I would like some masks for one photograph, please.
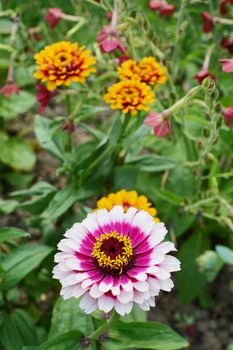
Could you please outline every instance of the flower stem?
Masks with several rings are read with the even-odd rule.
[[[103,334],[108,330],[109,330],[114,323],[117,322],[120,316],[120,315],[115,312],[117,311],[114,311],[110,320],[105,322],[105,323],[90,334],[88,338],[94,341],[95,340],[96,340]]]
[[[181,108],[188,102],[192,99],[202,90],[202,86],[200,85],[201,86],[197,86],[188,91],[188,92],[184,97],[179,100],[169,108],[167,109],[163,112],[162,113],[164,116],[169,118],[170,115]]]
[[[70,95],[66,94],[65,96],[66,104],[66,111],[67,117],[70,115],[71,111],[71,102]]]
[[[186,8],[187,4],[187,0],[182,0],[180,6],[176,28],[175,37],[175,48],[173,52],[172,62],[176,62],[179,56],[180,52],[180,42],[183,35],[183,32],[182,27],[185,16]],[[172,72],[173,80],[176,78],[178,70],[178,64],[175,64],[174,63]]]
[[[231,19],[219,17],[213,17],[214,22],[217,23],[228,25],[233,25],[233,20]]]

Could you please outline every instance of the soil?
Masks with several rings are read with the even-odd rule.
[[[186,306],[180,304],[174,290],[174,292],[161,294],[157,300],[156,307],[151,311],[149,316],[152,321],[163,322],[169,325],[179,333],[189,340],[190,345],[189,349],[194,350],[228,350],[229,344],[233,343],[233,299],[232,286],[230,286],[232,282],[233,271],[232,267],[225,266],[211,286],[211,293],[215,302],[215,306],[210,309],[205,309],[194,303]]]

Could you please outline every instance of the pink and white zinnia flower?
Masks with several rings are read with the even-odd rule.
[[[97,309],[108,313],[114,308],[118,314],[123,315],[130,313],[135,302],[142,310],[149,310],[151,306],[155,306],[155,298],[161,290],[170,291],[174,286],[171,278],[171,272],[180,270],[180,261],[167,253],[176,250],[173,243],[167,241],[162,243],[167,231],[163,223],[157,223],[147,212],[131,207],[124,213],[123,206],[114,206],[112,210],[102,209],[90,214],[80,223],[75,223],[65,234],[66,238],[61,240],[57,248],[61,251],[55,255],[56,265],[53,272],[56,279],[60,280],[62,285],[61,294],[64,299],[82,296],[80,306],[88,315]]]

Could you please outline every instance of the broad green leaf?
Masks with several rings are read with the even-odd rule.
[[[29,315],[24,311],[19,309],[15,309],[12,313],[6,316],[2,325],[0,329],[0,340],[6,350],[21,350],[24,345],[34,346],[37,345],[37,341],[36,330],[34,325]]]
[[[147,126],[143,125],[141,125],[138,129],[128,136],[123,140],[122,145],[125,147],[123,148],[128,148],[132,146],[133,144],[134,148],[138,142],[143,141],[145,136],[149,134],[151,130]]]
[[[8,241],[11,241],[17,238],[24,237],[28,237],[29,235],[28,233],[23,230],[17,228],[11,227],[3,227],[5,228],[0,228],[0,243]]]
[[[0,198],[0,212],[4,213],[5,214],[9,214],[16,209],[16,208],[18,204],[19,203],[15,200],[4,200]]]
[[[0,161],[6,165],[16,170],[28,171],[32,169],[34,165],[36,160],[35,155],[31,146],[29,143],[17,137],[9,137],[6,133],[0,132],[0,150],[1,148],[0,157]]]
[[[10,119],[16,117],[20,114],[22,114],[26,112],[32,108],[35,104],[36,103],[36,99],[34,95],[30,93],[25,91],[21,91],[18,95],[14,94],[10,97],[6,97],[0,94],[0,117],[4,118],[5,119]]]
[[[62,120],[61,118],[54,120],[50,120],[39,115],[36,115],[35,124],[35,133],[38,141],[43,148],[49,152],[54,156],[60,160],[64,160],[64,153],[68,145],[68,141],[69,135],[61,129],[61,124]]]
[[[185,168],[181,166],[176,167],[170,171],[168,179],[167,188],[169,190],[180,196],[185,197],[190,196],[193,194],[194,188],[194,175],[192,170],[188,168]]]
[[[2,34],[6,33],[4,34],[9,33],[9,34],[11,33],[12,21],[11,23],[10,19],[5,18],[1,18],[0,21],[0,33]]]
[[[228,264],[233,265],[233,250],[227,247],[220,245],[218,245],[215,247],[216,251],[220,257],[224,262]]]
[[[153,188],[150,194],[150,196],[152,199],[154,194],[155,198],[157,198],[157,197],[174,205],[177,206],[181,205],[183,201],[183,197],[177,195],[171,191],[170,191],[156,187],[157,188]]]
[[[176,237],[179,237],[186,232],[193,223],[195,220],[195,215],[184,212],[179,212],[179,210],[174,210],[174,207],[172,207],[171,213],[172,214],[168,215],[169,220],[171,220],[172,227]]]
[[[33,74],[35,70],[35,66],[33,65],[28,67],[21,65],[17,67],[16,68],[14,73],[15,77],[15,80],[20,86],[21,87],[29,85],[33,85],[35,84],[35,80],[33,76]]]
[[[150,172],[159,172],[170,169],[174,168],[176,165],[176,161],[173,160],[166,157],[164,157],[157,155],[148,154],[140,156],[139,156],[132,158],[126,159],[126,164],[130,165],[137,166],[140,170]]]
[[[75,330],[79,331],[88,336],[93,330],[93,326],[92,317],[88,315],[84,314],[84,313],[79,307],[79,301],[74,298],[68,300],[64,300],[61,296],[57,301],[54,307],[53,312],[51,326],[49,334],[49,339],[65,332]],[[66,350],[69,346],[66,344],[62,344],[57,346],[52,350]]]
[[[181,271],[177,273],[177,279],[179,290],[179,294],[181,302],[185,304],[189,303],[195,299],[199,295],[200,291],[206,283],[206,279],[204,275],[199,271],[196,261],[197,257],[201,255],[205,250],[208,250],[209,246],[209,239],[205,232],[199,231],[195,231],[183,244],[179,250],[178,258],[180,259],[181,263]]]
[[[12,192],[11,195],[11,196],[16,197],[27,197],[36,195],[40,195],[47,194],[57,189],[57,188],[46,182],[40,181],[42,182],[39,182],[34,185],[29,189],[17,191]]]
[[[71,331],[63,333],[59,335],[57,335],[35,348],[35,350],[46,350],[57,349],[57,346],[62,345],[64,349],[73,349],[77,350],[81,349],[80,338],[84,336],[80,331],[76,330],[75,331]],[[67,344],[68,342],[68,346],[67,348]]]
[[[3,270],[4,268],[4,273],[1,279],[1,283],[0,287],[4,289],[8,289],[12,288],[16,285],[30,272],[34,269],[38,267],[43,260],[53,249],[49,247],[44,245],[39,244],[35,245],[29,244],[24,244],[17,248],[13,249],[7,257],[3,260],[2,264]]]
[[[135,304],[132,309],[131,313],[123,317],[122,316],[122,321],[125,322],[135,322],[133,321],[146,322],[147,320],[147,312],[141,309]]]
[[[85,124],[83,124],[79,125],[86,131],[96,139],[99,141],[107,140],[109,138],[106,135],[106,134],[99,130],[91,127],[90,126]]]
[[[42,213],[48,206],[51,201],[56,193],[56,192],[54,189],[53,191],[37,196],[32,196],[34,197],[30,200],[26,201],[19,205],[20,208],[30,213],[38,215]]]
[[[117,142],[121,134],[122,130],[122,124],[121,117],[117,114],[114,119],[111,127],[108,134],[109,142],[110,145],[115,145]],[[125,119],[125,116],[124,117]]]
[[[42,215],[51,219],[56,219],[66,212],[76,201],[81,201],[88,198],[92,196],[96,193],[96,189],[91,188],[86,190],[86,189],[82,187],[83,188],[76,189],[72,186],[68,186],[63,189],[58,191],[50,202],[48,207]]]
[[[137,167],[129,166],[123,166],[121,167],[115,167],[113,177],[114,188],[115,190],[119,190],[123,188],[127,190],[131,190],[135,187],[137,179],[139,173],[139,169]]]
[[[34,175],[31,171],[31,173],[23,173],[15,172],[14,170],[11,170],[4,172],[3,177],[4,181],[6,181],[11,187],[16,189],[19,190],[25,188],[27,188],[30,184],[34,177]]]
[[[125,323],[120,321],[114,325],[114,329],[110,331],[110,339],[104,343],[107,350],[119,350],[132,348],[143,349],[166,350],[184,349],[188,346],[188,342],[182,337],[166,325],[160,323],[144,322],[137,322]]]

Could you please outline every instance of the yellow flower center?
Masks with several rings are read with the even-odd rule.
[[[92,251],[92,256],[95,258],[98,265],[105,270],[115,270],[115,272],[121,273],[125,267],[129,264],[133,256],[133,251],[131,239],[127,236],[121,234],[116,231],[112,231],[109,233],[102,234],[97,238]]]
[[[55,59],[55,63],[54,65],[58,67],[62,66],[66,66],[72,61],[72,57],[70,53],[63,52],[59,52],[61,53],[58,53],[56,58]]]

